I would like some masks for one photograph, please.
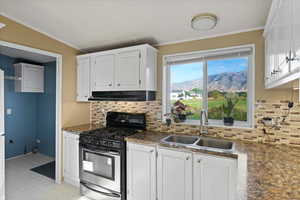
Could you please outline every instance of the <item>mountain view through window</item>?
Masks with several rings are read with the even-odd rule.
[[[196,62],[185,64],[172,65],[170,68],[170,86],[171,92],[170,96],[171,106],[175,103],[179,101],[186,105],[188,110],[187,119],[190,120],[200,120],[200,111],[206,107],[208,112],[208,118],[212,120],[222,120],[224,116],[223,112],[222,105],[226,103],[226,97],[230,95],[236,98],[237,102],[232,113],[233,118],[238,121],[247,121],[247,81],[248,57],[238,57],[236,58],[230,58],[215,60],[206,60],[206,64],[208,70],[204,70],[204,62]],[[205,71],[207,71],[207,75],[206,79],[203,79]],[[207,96],[202,96],[206,94],[205,91],[207,92]]]

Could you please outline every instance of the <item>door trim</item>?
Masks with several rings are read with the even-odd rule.
[[[56,141],[55,154],[56,154],[55,158],[56,164],[56,173],[55,182],[59,185],[62,181],[62,143],[61,139],[62,135],[62,116],[62,111],[61,107],[62,103],[62,60],[63,58],[61,54],[59,54],[39,49],[16,44],[0,40],[0,46],[3,46],[17,49],[40,54],[53,57],[56,58],[56,112]]]

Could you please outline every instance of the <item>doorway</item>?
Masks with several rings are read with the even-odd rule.
[[[5,154],[6,162],[9,168],[7,176],[16,175],[12,170],[12,166],[25,167],[24,170],[30,170],[29,177],[34,176],[36,172],[40,177],[52,178],[57,183],[61,183],[61,142],[60,138],[61,134],[61,84],[62,56],[54,53],[28,47],[11,43],[0,41],[0,56],[2,63],[0,60],[0,67],[4,72],[4,93],[5,105],[4,109],[5,129],[5,140],[6,150]],[[16,75],[16,64],[23,63],[34,66],[43,66],[43,74],[44,92],[26,91],[19,91],[15,85],[23,78]],[[37,77],[37,73],[33,73],[35,67],[31,69],[32,78],[30,80],[40,81]]]

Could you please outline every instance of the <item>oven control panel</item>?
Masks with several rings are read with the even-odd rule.
[[[119,141],[111,140],[107,139],[99,138],[93,136],[89,136],[85,135],[85,136],[80,137],[80,143],[84,144],[88,144],[96,146],[110,147],[115,148],[120,148],[122,147],[122,143]]]

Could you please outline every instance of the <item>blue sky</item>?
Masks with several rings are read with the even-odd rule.
[[[237,58],[233,59],[219,60],[208,61],[208,75],[212,75],[227,72],[238,72],[243,71],[247,69],[247,62],[248,62],[247,58]],[[182,82],[190,80],[195,80],[201,78],[202,78],[203,74],[202,73],[202,64],[200,61],[199,63],[183,64],[179,65],[175,65],[171,67],[171,79],[173,83],[180,82]]]

